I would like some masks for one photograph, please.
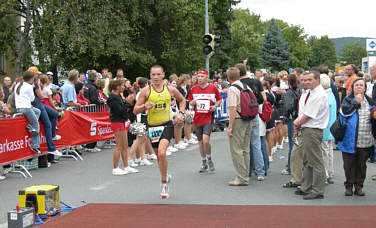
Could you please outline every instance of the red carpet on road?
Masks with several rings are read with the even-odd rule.
[[[49,222],[41,227],[61,228],[112,227],[180,227],[221,227],[225,228],[250,227],[260,227],[264,228],[275,227],[298,228],[324,228],[331,227],[336,228],[357,227],[361,228],[376,227],[376,215],[375,217],[376,206],[254,206],[198,205],[160,204],[156,205],[144,204],[89,204],[79,208],[74,211]]]

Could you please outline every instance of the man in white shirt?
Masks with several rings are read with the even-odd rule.
[[[310,90],[303,102],[300,103],[304,105],[302,116],[294,121],[294,128],[301,132],[301,136],[303,143],[303,163],[304,167],[303,176],[303,181],[301,186],[301,190],[294,192],[298,195],[303,195],[303,199],[309,200],[314,199],[320,199],[324,198],[324,189],[326,176],[322,152],[321,149],[321,144],[323,133],[323,129],[325,129],[329,120],[329,107],[327,95],[320,83],[320,73],[315,71],[310,71],[309,73],[305,73],[306,79],[306,86]]]

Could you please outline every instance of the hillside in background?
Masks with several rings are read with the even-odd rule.
[[[330,39],[334,41],[334,45],[336,50],[337,57],[340,57],[342,53],[342,48],[344,48],[348,42],[349,43],[356,41],[360,41],[360,44],[365,47],[366,47],[366,39],[368,39],[369,38],[355,37],[342,37],[340,38],[331,38],[333,39]]]

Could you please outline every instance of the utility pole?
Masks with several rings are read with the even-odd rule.
[[[209,34],[209,24],[208,7],[208,0],[205,0],[205,34]],[[208,55],[206,55],[206,70],[208,73],[210,79],[210,69],[209,64],[210,64],[209,62],[210,56]]]

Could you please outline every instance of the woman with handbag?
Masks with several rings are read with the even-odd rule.
[[[366,87],[365,79],[357,78],[352,85],[352,90],[351,94],[344,98],[342,104],[339,117],[342,124],[346,124],[347,126],[343,140],[338,143],[338,147],[342,152],[343,161],[346,180],[345,183],[345,196],[352,196],[353,194],[360,196],[364,196],[363,185],[366,175],[366,168],[367,170],[366,162],[370,154],[374,142],[374,138],[372,134],[373,122],[375,115],[371,115],[371,111],[375,105],[373,99],[365,95]],[[353,187],[355,187],[355,191],[353,193]]]

